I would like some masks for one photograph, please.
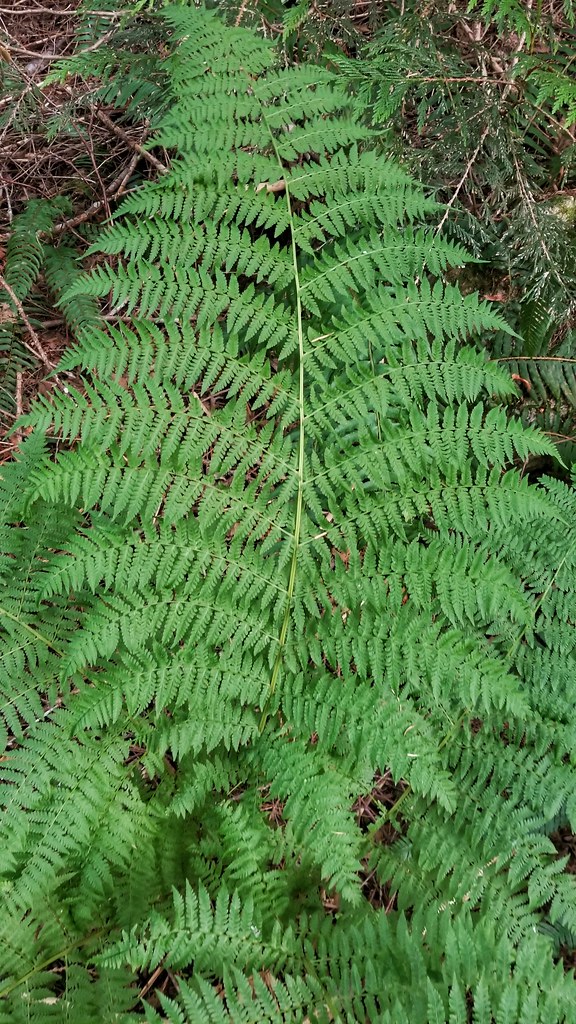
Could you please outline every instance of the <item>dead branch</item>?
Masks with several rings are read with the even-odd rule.
[[[12,288],[0,273],[0,287],[4,289],[12,301],[31,339],[32,344],[22,338],[22,344],[38,359],[39,359],[48,371],[52,371],[54,366],[48,357],[43,347],[39,337],[32,325],[28,317],[20,300]]]
[[[149,162],[153,166],[162,174],[168,173],[169,168],[151,153],[143,148],[141,145],[133,141],[124,129],[114,122],[102,111],[96,111],[96,116],[102,123],[128,146]]]

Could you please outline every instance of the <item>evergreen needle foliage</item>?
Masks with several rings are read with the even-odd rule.
[[[338,72],[310,65],[280,70],[269,44],[192,4],[163,12],[173,48],[163,67],[172,95],[153,142],[174,153],[170,173],[132,194],[96,244],[97,268],[61,294],[62,309],[108,299],[117,323],[77,316],[78,343],[61,366],[81,374],[82,386],[35,402],[20,460],[2,471],[1,705],[5,728],[0,866],[2,881],[0,1023],[187,1022],[371,1021],[386,1024],[568,1024],[576,1018],[576,986],[556,956],[576,934],[576,890],[549,836],[562,823],[575,827],[574,592],[576,502],[569,486],[551,479],[532,485],[521,472],[526,458],[554,451],[547,437],[508,418],[502,401],[515,392],[508,366],[488,361],[479,336],[507,328],[489,306],[445,281],[447,269],[471,257],[426,225],[442,214],[405,173],[378,154],[360,108]],[[361,826],[352,805],[384,771],[397,783],[397,803],[379,807],[373,827]],[[373,878],[391,897],[386,903],[368,899]]]

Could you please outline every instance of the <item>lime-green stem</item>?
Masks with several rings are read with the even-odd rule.
[[[18,624],[23,629],[39,640],[58,655],[62,658],[63,652],[59,650],[51,640],[24,622],[15,615],[3,607],[0,607],[0,616],[3,616]]]
[[[20,986],[24,984],[32,977],[54,963],[63,959],[72,951],[78,949],[96,939],[107,933],[108,929],[103,928],[71,943],[66,947],[54,953],[43,961],[37,964],[23,975],[9,983],[4,989],[0,990],[0,999],[4,999]]]
[[[297,489],[293,539],[293,546],[285,609],[278,641],[278,647],[273,666],[268,692],[261,716],[259,731],[262,733],[268,720],[268,707],[275,692],[281,668],[285,645],[289,627],[297,573],[303,509],[305,436],[304,419],[304,346],[301,288],[293,211],[289,184],[286,178],[285,192],[291,236],[291,247],[296,297],[296,315],[298,342],[299,372],[298,388],[299,434],[297,462]],[[281,170],[282,162],[273,133],[269,127],[272,144]]]

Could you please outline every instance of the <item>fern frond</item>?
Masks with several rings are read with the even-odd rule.
[[[64,1012],[59,974],[70,975],[70,1021],[82,1020],[86,983],[96,1006],[107,1006],[104,988],[118,984],[118,1015],[181,1020],[375,1020],[387,1024],[511,1020],[520,1013],[558,1024],[574,1020],[574,984],[555,962],[555,936],[575,930],[575,893],[549,838],[553,821],[574,819],[573,774],[574,491],[551,480],[532,484],[523,469],[530,457],[554,458],[553,441],[508,415],[515,384],[509,365],[485,358],[489,334],[518,341],[492,307],[445,281],[450,265],[471,263],[469,253],[430,228],[431,204],[424,191],[383,157],[348,78],[314,65],[279,68],[270,44],[189,3],[164,9],[160,23],[172,43],[161,72],[171,91],[153,144],[175,150],[170,172],[131,197],[91,250],[115,257],[61,290],[60,305],[79,329],[62,366],[78,370],[79,386],[34,403],[23,462],[7,472],[0,555],[7,596],[0,612],[5,660],[0,685],[7,723],[1,861],[12,921],[34,921],[7,951],[8,1007],[20,1013],[19,989],[31,978],[31,1019]],[[362,824],[357,802],[383,771],[399,783],[394,800],[374,798],[374,827]],[[68,921],[69,960],[56,928],[43,953],[33,939],[47,909],[63,906]],[[365,892],[374,877],[388,896],[373,907]],[[168,995],[140,1004],[161,975]],[[49,454],[36,439],[44,433],[59,442]],[[110,302],[105,320],[98,320],[96,298]],[[70,253],[57,251],[54,260],[72,270]]]
[[[536,68],[531,73],[531,77],[538,89],[536,102],[540,105],[550,104],[552,115],[561,113],[565,124],[568,128],[576,122],[576,87],[572,78],[560,69],[547,70]]]
[[[6,264],[4,272],[4,279],[15,295],[25,306],[44,265],[46,245],[42,238],[43,233],[50,230],[57,216],[61,215],[68,205],[65,200],[31,200],[23,212],[16,215],[13,219],[6,249]],[[0,291],[0,409],[13,409],[17,374],[34,366],[34,359],[19,339],[20,317],[9,293]]]

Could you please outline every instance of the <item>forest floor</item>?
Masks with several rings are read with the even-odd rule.
[[[45,81],[56,59],[68,57],[75,51],[79,0],[0,0],[0,278],[4,273],[12,220],[32,200],[53,200],[65,194],[71,205],[70,214],[54,226],[54,238],[66,231],[75,240],[80,255],[88,242],[76,228],[106,219],[140,163],[146,167],[145,155],[138,151],[147,130],[142,126],[119,127],[114,109],[101,106],[95,110],[81,100],[91,91],[91,85],[69,76],[64,83]],[[55,366],[67,345],[72,341],[66,324],[41,277],[34,307],[25,320],[23,342],[39,356],[35,366],[18,373],[16,384],[16,408],[11,410],[0,398],[0,461],[10,457],[18,440],[10,432],[15,417],[26,410],[35,395],[49,391],[53,385],[46,371]],[[68,118],[75,131],[54,130],[53,126],[64,126]],[[0,305],[0,324],[12,314]],[[104,35],[93,47],[107,41]]]

